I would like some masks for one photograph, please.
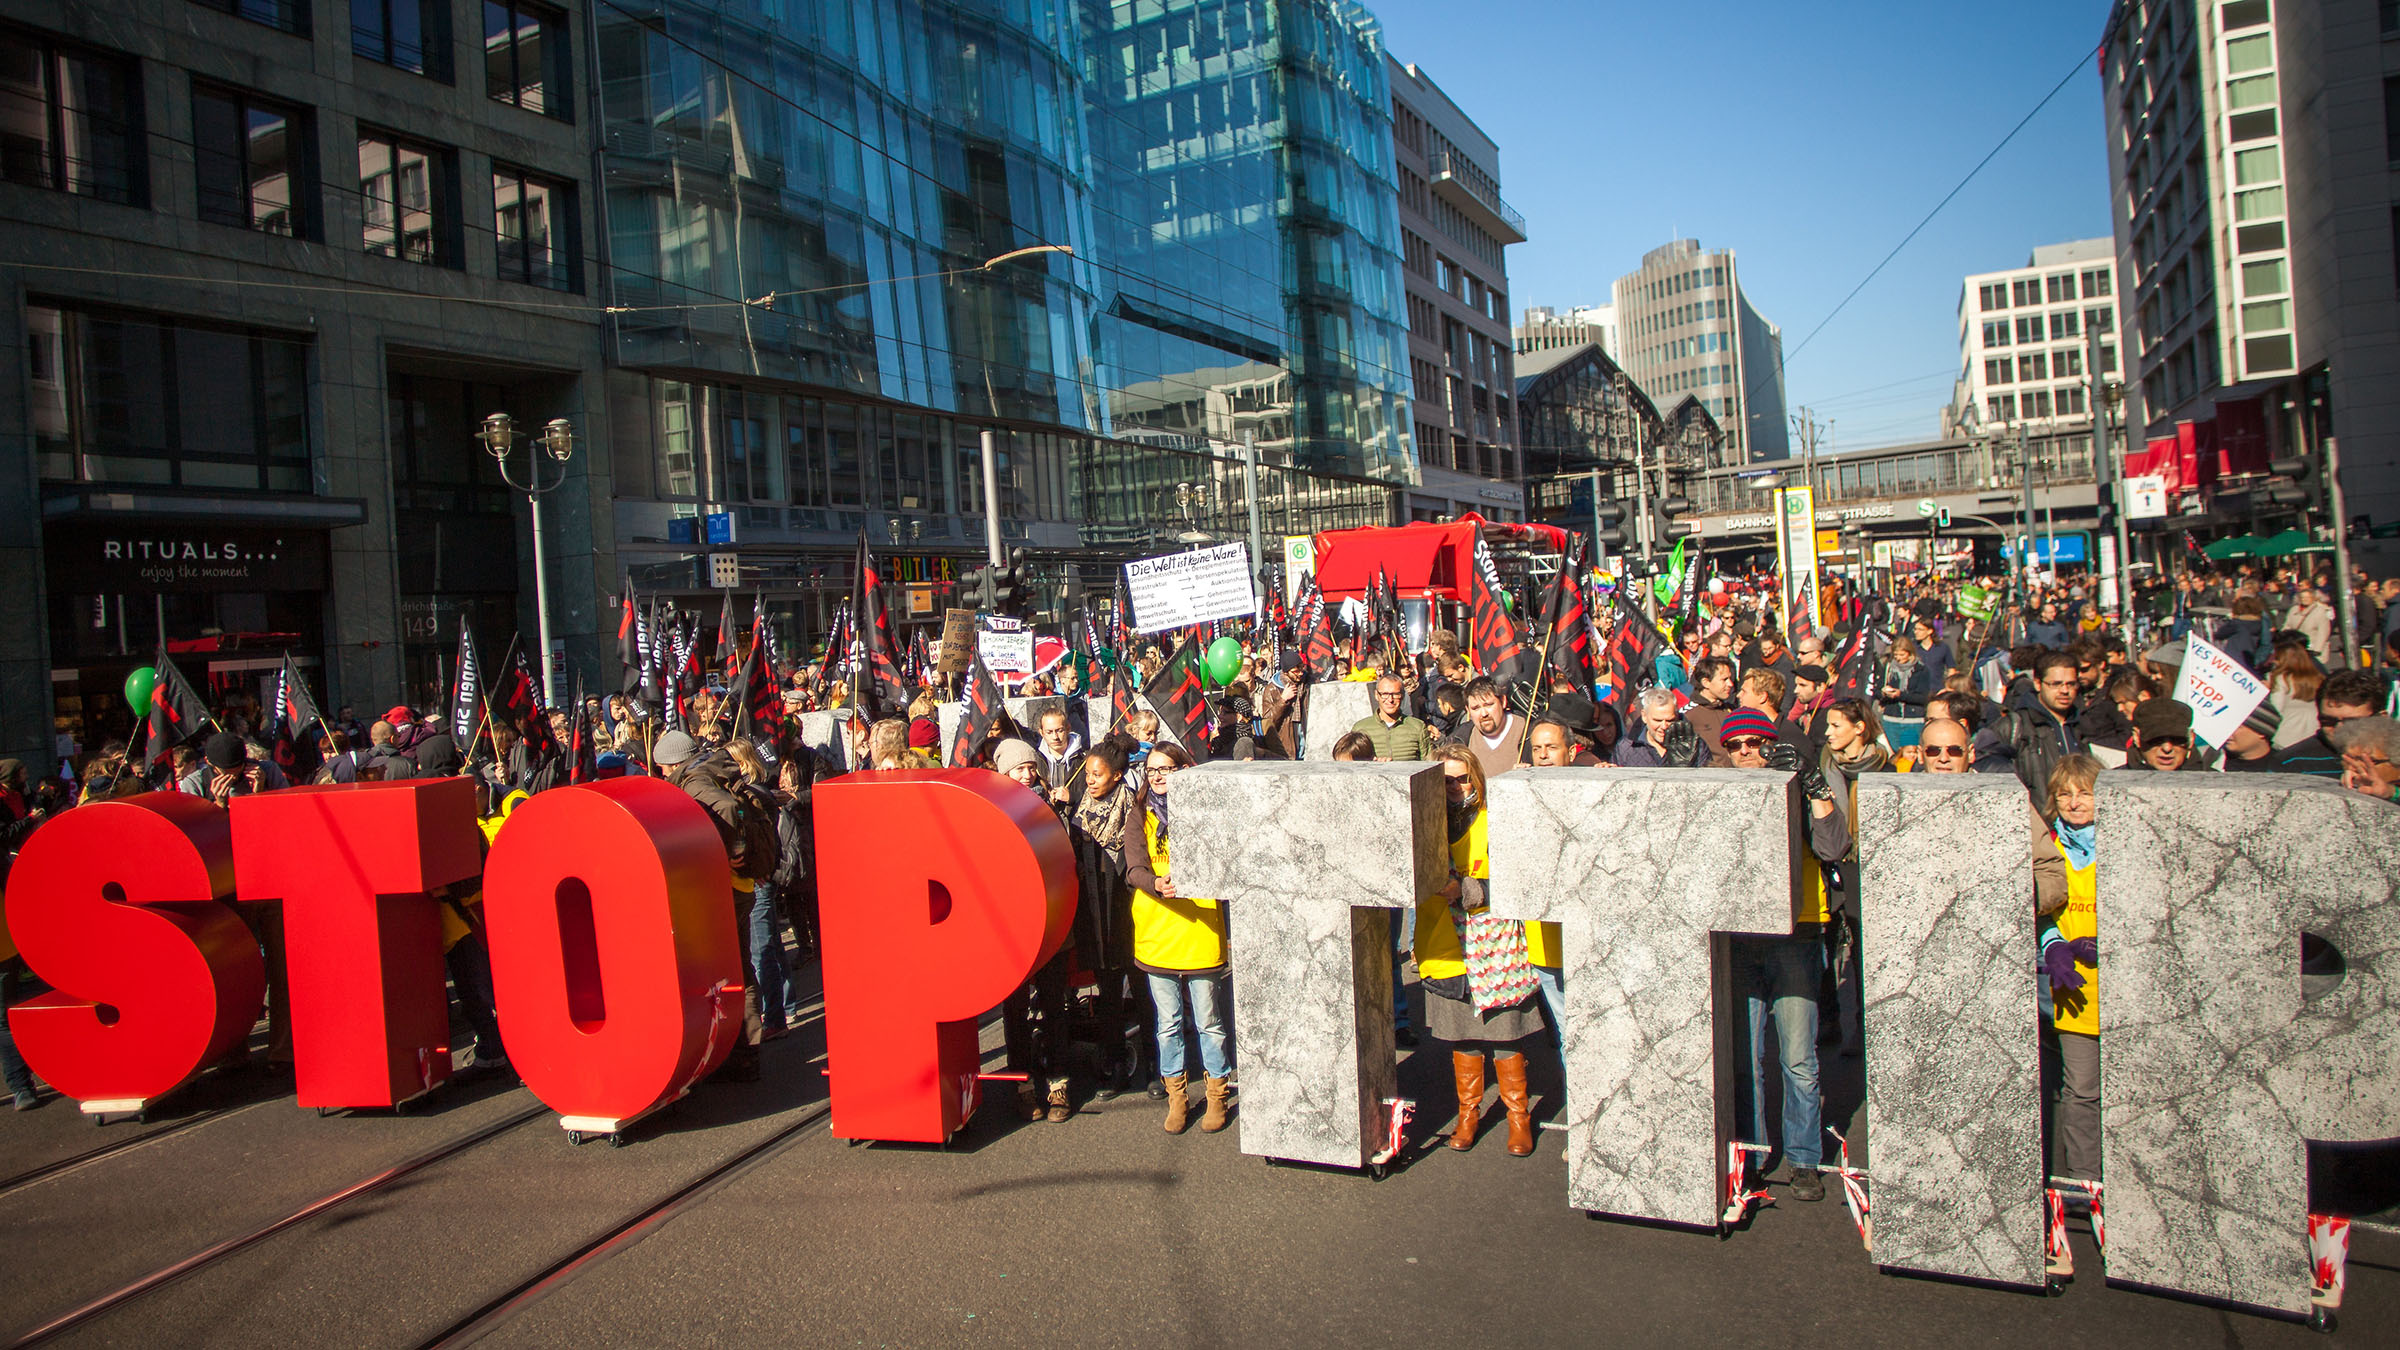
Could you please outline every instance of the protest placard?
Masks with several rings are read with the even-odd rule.
[[[1006,681],[1022,678],[1034,670],[1034,635],[1023,621],[999,616],[979,615],[978,650],[984,664],[996,678]]]
[[[2186,635],[2186,655],[2171,696],[2193,709],[2193,735],[2213,747],[2221,746],[2268,694],[2266,683],[2229,654],[2194,634]]]
[[[1255,612],[1248,547],[1242,542],[1129,562],[1124,568],[1137,632],[1152,633],[1228,617],[1249,616]]]

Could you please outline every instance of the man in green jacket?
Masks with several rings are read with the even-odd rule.
[[[1376,681],[1374,689],[1375,713],[1354,724],[1353,730],[1366,736],[1374,744],[1376,759],[1388,761],[1422,761],[1430,758],[1433,744],[1431,733],[1422,720],[1405,714],[1403,706],[1404,686],[1396,676],[1384,675]]]

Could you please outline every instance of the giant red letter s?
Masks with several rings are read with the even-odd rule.
[[[473,784],[451,777],[380,783],[298,787],[234,799],[231,809],[239,898],[244,902],[284,901],[298,1106],[327,1108],[388,1107],[427,1090],[450,1077],[449,1024],[438,909],[430,893],[475,877],[481,863]]]
[[[66,1095],[83,1101],[155,1098],[244,1042],[260,1011],[264,993],[263,965],[254,938],[222,900],[233,891],[232,849],[226,813],[203,799],[172,793],[81,806],[40,827],[22,848],[10,873],[6,895],[8,928],[29,965],[55,989],[9,1010],[10,1027],[28,1064]]]
[[[630,778],[541,792],[518,807],[496,839],[485,865],[485,908],[497,1007],[511,1059],[530,1091],[561,1115],[628,1121],[672,1099],[722,1061],[742,1032],[743,978],[733,924],[730,871],[723,844],[706,812],[681,790],[654,778]]]
[[[1057,816],[1030,791],[989,771],[966,769],[857,774],[830,781],[815,791],[832,1132],[845,1138],[927,1142],[945,1141],[967,1118],[979,1061],[976,1021],[1058,951],[1073,920],[1076,882],[1071,846]]]

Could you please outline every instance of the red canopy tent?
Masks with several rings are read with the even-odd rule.
[[[1493,523],[1471,512],[1454,521],[1330,531],[1316,536],[1316,581],[1329,600],[1361,597],[1380,571],[1389,575],[1397,592],[1404,598],[1441,597],[1463,602],[1467,599],[1466,584],[1474,566],[1474,546],[1479,535],[1496,546],[1563,554],[1567,532],[1551,525]]]

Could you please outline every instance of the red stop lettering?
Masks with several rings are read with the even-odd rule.
[[[963,1125],[972,1108],[979,1057],[975,1022],[1060,949],[1074,916],[1076,878],[1071,845],[1056,815],[1026,788],[989,771],[966,769],[857,774],[830,781],[815,790],[825,1005],[833,1133],[848,1138],[939,1143]]]
[[[55,989],[9,1010],[10,1027],[27,1064],[65,1094],[80,1101],[156,1098],[243,1043],[262,1008],[264,968],[252,935],[222,900],[233,890],[232,844],[225,811],[201,799],[172,792],[81,806],[43,825],[24,843],[10,873],[6,894],[8,928],[27,963]]]
[[[562,1115],[630,1120],[676,1097],[726,1057],[741,1032],[744,984],[731,905],[731,874],[723,844],[708,814],[681,790],[654,778],[629,778],[542,792],[513,811],[486,860],[484,906],[498,1010],[511,1060],[532,1093]]]
[[[451,1074],[439,904],[428,894],[475,876],[481,863],[473,784],[460,777],[300,788],[236,798],[230,808],[240,901],[283,900],[298,1106],[328,1108],[387,1107],[430,1089]]]

